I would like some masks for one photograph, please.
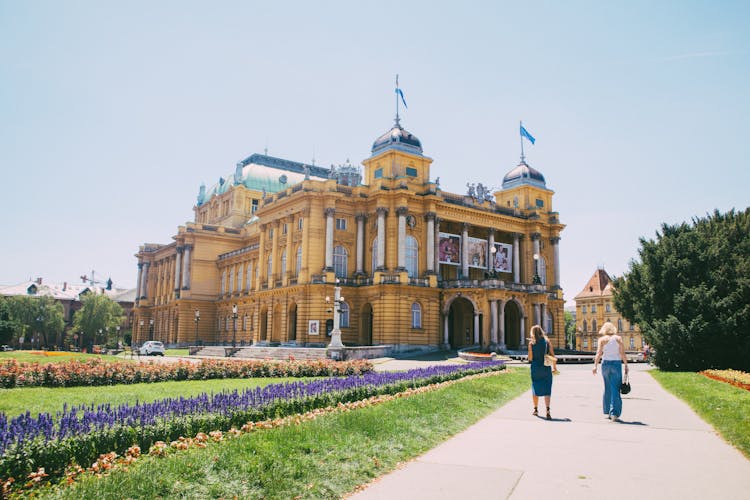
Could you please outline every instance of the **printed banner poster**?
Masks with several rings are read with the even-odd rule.
[[[461,244],[460,246],[461,239],[459,235],[440,232],[439,235],[439,263],[454,265],[460,265],[460,252]]]
[[[493,268],[495,272],[504,272],[509,273],[511,272],[512,258],[512,245],[501,243],[495,243],[495,247],[496,251],[493,258]]]
[[[468,251],[469,267],[486,269],[487,265],[486,261],[487,257],[488,241],[483,239],[470,237],[468,239]]]
[[[308,329],[308,334],[311,335],[319,335],[319,320],[309,320]]]

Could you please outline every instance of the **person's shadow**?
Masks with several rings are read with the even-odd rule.
[[[535,416],[539,419],[552,422],[571,422],[573,421],[569,418],[556,418],[554,417],[550,419],[547,419],[546,416],[540,414],[540,415]]]

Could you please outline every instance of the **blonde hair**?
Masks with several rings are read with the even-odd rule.
[[[599,332],[600,335],[613,335],[617,334],[617,329],[614,324],[609,321],[608,321],[604,323]]]
[[[542,339],[546,339],[546,334],[540,325],[533,325],[530,332],[531,336],[530,341],[534,342],[538,341]]]

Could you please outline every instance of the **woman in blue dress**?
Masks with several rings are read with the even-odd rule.
[[[544,365],[544,357],[546,353],[554,356],[554,351],[553,347],[545,333],[539,325],[534,325],[531,329],[531,335],[528,346],[528,357],[531,364],[532,395],[534,408],[533,415],[538,417],[538,401],[540,396],[544,397],[546,408],[546,419],[551,421],[550,407],[551,389],[553,376],[552,371],[552,367]]]

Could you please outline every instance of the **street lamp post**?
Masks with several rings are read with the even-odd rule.
[[[334,286],[333,313],[333,329],[331,333],[331,340],[328,346],[330,348],[343,348],[344,346],[341,340],[340,319],[341,307],[341,303],[344,302],[344,297],[341,297],[341,286]],[[330,298],[326,296],[326,301],[330,303]]]
[[[198,327],[200,319],[200,312],[197,308],[194,313],[195,333],[195,339],[196,345],[198,342]]]
[[[235,348],[236,346],[236,323],[238,315],[238,308],[237,304],[233,304],[232,309],[233,324],[233,328],[232,347]]]
[[[116,329],[117,339],[116,337],[117,343],[116,347],[118,350],[121,346],[120,341],[120,333],[121,327],[119,324],[117,327],[116,325]]]
[[[150,318],[149,321],[149,340],[153,340],[153,334],[154,322],[153,318]]]
[[[539,264],[538,263],[540,258],[539,254],[534,253],[536,254],[533,255],[534,261],[534,275],[532,281],[533,284],[537,285],[541,284],[541,279],[538,273],[538,268]]]
[[[138,332],[139,336],[138,341],[143,340],[139,337],[142,337],[143,333],[144,324],[144,320],[142,319],[140,319],[139,324],[139,330]],[[131,339],[131,348],[133,343]]]

